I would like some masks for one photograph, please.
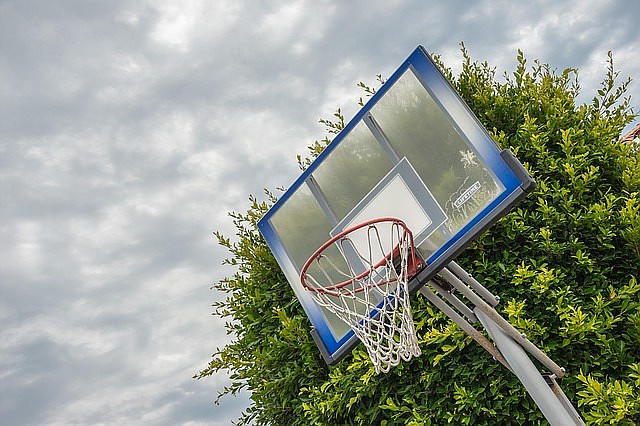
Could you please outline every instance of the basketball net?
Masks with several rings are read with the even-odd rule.
[[[409,279],[424,265],[415,253],[412,233],[402,221],[394,218],[379,218],[362,223],[346,230],[331,239],[316,251],[305,264],[301,273],[301,282],[317,303],[331,312],[350,327],[365,346],[377,373],[388,372],[390,368],[421,354],[411,311],[408,284]]]

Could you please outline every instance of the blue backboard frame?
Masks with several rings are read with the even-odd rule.
[[[457,93],[422,46],[418,46],[377,92],[348,123],[329,145],[278,200],[258,223],[259,228],[279,264],[285,273],[313,326],[312,334],[327,364],[335,364],[350,352],[359,342],[353,333],[348,331],[338,339],[325,315],[295,280],[298,276],[299,269],[292,260],[293,253],[284,244],[272,219],[297,191],[304,188],[313,178],[313,174],[324,161],[357,126],[369,119],[370,111],[407,70],[411,70],[424,86],[458,133],[474,150],[476,154],[492,172],[494,177],[501,185],[502,191],[472,219],[425,259],[427,266],[410,284],[411,291],[415,292],[444,266],[452,260],[472,241],[487,228],[493,224],[535,187],[535,183],[520,163],[510,151],[500,149],[470,109]],[[326,206],[320,206],[329,217],[333,214]]]

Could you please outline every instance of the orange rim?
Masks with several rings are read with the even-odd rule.
[[[416,254],[412,232],[402,220],[391,217],[384,217],[369,220],[356,225],[345,230],[330,239],[314,252],[303,266],[300,275],[300,279],[303,286],[309,291],[324,293],[335,296],[339,295],[333,290],[338,290],[350,284],[367,276],[375,269],[388,262],[388,260],[396,256],[399,251],[398,247],[405,237],[401,237],[399,242],[390,253],[385,256],[377,263],[367,270],[356,276],[334,285],[323,287],[313,287],[308,284],[306,278],[308,269],[322,254],[326,249],[349,234],[355,231],[371,225],[383,222],[390,222],[401,227],[404,231],[405,235],[409,237],[410,251],[410,257],[408,263],[408,275],[411,277],[421,269],[424,263]],[[357,293],[366,290],[364,288],[373,287],[381,284],[372,284],[368,286],[359,288],[353,291]],[[395,278],[386,282],[393,282],[398,279]]]

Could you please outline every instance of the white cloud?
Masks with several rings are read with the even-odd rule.
[[[324,1],[297,0],[290,2],[278,2],[273,10],[266,11],[262,17],[256,31],[265,41],[290,51],[296,55],[313,54],[312,46],[324,38],[338,7],[335,3]]]
[[[231,0],[220,0],[213,2],[202,0],[181,1],[177,0],[170,0],[166,1],[152,1],[151,5],[159,12],[159,18],[150,35],[153,40],[163,46],[184,53],[189,52],[199,37],[214,38],[221,36],[232,27],[239,17],[243,2]]]
[[[24,270],[31,271],[31,274],[38,274],[42,273],[43,250],[40,243],[42,234],[46,231],[40,223],[28,220],[19,222],[14,225],[15,239],[14,252],[10,254],[9,260],[13,268]]]
[[[512,66],[517,48],[556,67],[579,66],[583,92],[593,94],[606,69],[606,52],[611,49],[623,76],[640,74],[636,51],[640,29],[630,17],[638,14],[636,2],[535,2],[524,5],[507,1],[472,4],[458,0],[442,3],[410,1],[341,2],[304,0],[288,2],[142,0],[102,2],[37,2],[28,0],[0,3],[0,159],[0,292],[0,378],[2,389],[14,389],[0,404],[1,419],[11,424],[106,424],[129,423],[170,424],[229,424],[249,402],[246,396],[224,399],[218,408],[210,403],[229,379],[222,373],[196,383],[190,376],[205,366],[214,349],[228,340],[222,319],[210,316],[210,301],[224,297],[209,290],[210,283],[234,271],[221,263],[226,254],[210,233],[217,229],[232,237],[234,229],[226,213],[246,209],[248,193],[260,195],[263,189],[289,185],[299,174],[294,156],[306,153],[306,146],[325,135],[318,118],[329,118],[339,106],[348,120],[357,112],[358,81],[373,83],[378,72],[387,77],[419,42],[456,69],[460,61],[458,42],[465,41],[473,58],[486,59],[500,72]],[[640,91],[637,83],[632,88],[636,106]]]
[[[265,14],[261,20],[260,31],[276,42],[290,41],[294,31],[303,15],[304,10],[303,7],[304,1],[298,0],[293,2],[283,3],[275,11]]]

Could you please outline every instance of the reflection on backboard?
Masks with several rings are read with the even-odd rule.
[[[353,225],[379,217],[396,217],[406,223],[413,233],[417,251],[428,266],[411,283],[412,291],[458,254],[474,238],[503,215],[531,189],[533,182],[521,165],[509,151],[501,151],[451,86],[422,47],[418,47],[411,55],[258,223],[260,229],[314,326],[313,335],[326,361],[333,364],[349,352],[358,342],[350,328],[329,311],[317,305],[301,285],[298,275],[308,258],[328,239]]]

